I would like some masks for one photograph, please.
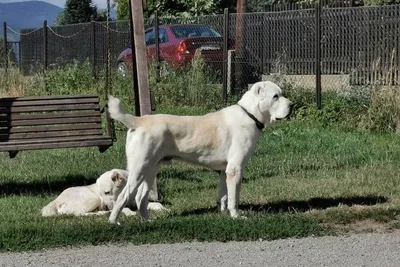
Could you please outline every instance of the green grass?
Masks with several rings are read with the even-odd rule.
[[[161,243],[188,241],[214,241],[273,239],[365,231],[389,231],[400,227],[400,183],[398,176],[400,165],[400,138],[394,131],[400,128],[399,99],[394,88],[389,91],[376,88],[369,97],[364,94],[347,96],[335,93],[323,93],[323,109],[315,109],[314,93],[285,85],[285,94],[295,103],[296,111],[290,122],[281,122],[265,130],[255,153],[246,167],[241,194],[241,207],[248,220],[233,220],[226,214],[217,214],[215,201],[218,181],[217,174],[209,170],[178,162],[168,166],[163,166],[158,177],[160,194],[163,204],[171,210],[170,214],[151,212],[151,217],[157,219],[152,223],[141,224],[137,217],[121,218],[122,225],[118,227],[107,224],[107,216],[78,218],[65,216],[54,218],[41,218],[40,209],[67,187],[90,184],[102,173],[113,168],[124,168],[126,164],[124,150],[126,129],[117,123],[118,140],[108,151],[102,154],[95,148],[49,150],[20,152],[15,159],[9,159],[6,153],[0,153],[0,251],[34,250],[60,246],[106,243],[110,242]],[[203,72],[201,65],[195,64],[188,71],[172,73],[158,81],[151,75],[150,82],[157,105],[157,112],[190,115],[202,114],[220,108],[220,87],[213,78]],[[104,105],[104,79],[92,80],[90,64],[74,64],[63,69],[48,72],[45,76],[39,74],[26,78],[15,72],[0,78],[0,88],[5,96],[91,93],[100,94]],[[128,111],[133,111],[131,94],[132,81],[114,75],[111,93],[120,98]],[[230,96],[229,101],[233,101],[235,97]]]
[[[209,170],[178,162],[161,168],[158,180],[162,202],[171,209],[171,213],[161,213],[151,212],[151,217],[156,219],[153,223],[140,223],[137,217],[121,218],[122,225],[118,227],[107,224],[107,216],[77,218],[66,216],[55,218],[41,218],[40,209],[67,187],[92,183],[102,173],[113,168],[125,168],[124,142],[125,131],[118,132],[118,141],[103,155],[94,148],[30,151],[19,153],[15,159],[9,159],[7,154],[0,154],[0,251],[36,250],[49,247],[117,242],[150,243],[165,243],[197,240],[204,241],[256,240],[261,239],[268,240],[291,237],[301,237],[313,235],[335,234],[344,231],[340,226],[349,225],[365,221],[372,221],[385,225],[395,225],[400,211],[400,181],[398,177],[400,165],[400,138],[395,134],[374,134],[356,131],[341,131],[334,128],[324,128],[320,125],[296,121],[286,121],[266,129],[255,153],[246,167],[241,196],[241,207],[248,220],[233,220],[226,214],[217,214],[215,202],[218,180],[217,174]],[[157,111],[179,114],[193,114],[206,112],[195,109],[164,109]]]

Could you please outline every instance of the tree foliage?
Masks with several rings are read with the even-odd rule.
[[[189,17],[222,13],[224,8],[228,8],[232,11],[234,11],[236,6],[236,0],[168,0],[146,0],[146,7],[144,13],[144,17],[149,17],[153,15],[157,10],[159,15],[159,16],[166,17],[176,16],[183,17]],[[129,19],[129,7],[128,0],[114,0],[114,5],[117,9],[117,18],[122,20],[123,19]]]
[[[147,6],[144,12],[145,17],[150,17],[158,10],[159,16],[166,17],[191,17],[214,14],[221,14],[225,8],[228,8],[230,12],[236,12],[236,4],[237,0],[146,0]],[[291,3],[306,3],[311,4],[318,0],[247,0],[247,12],[257,12],[264,11],[264,6],[269,5]],[[128,0],[114,0],[114,5],[117,9],[117,19],[129,19],[129,7]],[[365,5],[381,5],[400,4],[400,0],[354,0],[356,6]],[[345,0],[328,0],[324,5],[334,6],[341,2],[345,2]]]
[[[106,12],[98,12],[97,7],[93,4],[92,0],[67,0],[63,11],[58,17],[56,21],[57,25],[65,25],[70,24],[83,23],[91,21],[92,16],[94,20],[101,21],[106,20]]]

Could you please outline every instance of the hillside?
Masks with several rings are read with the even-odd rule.
[[[4,3],[0,3],[0,17],[2,22],[6,21],[9,26],[16,29],[40,27],[43,23],[44,20],[47,20],[49,25],[52,25],[59,14],[62,10],[62,8],[45,2],[39,1],[28,1],[26,2]]]

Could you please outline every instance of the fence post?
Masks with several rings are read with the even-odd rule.
[[[158,82],[158,80],[160,76],[160,51],[159,32],[159,20],[158,13],[156,10],[155,15],[155,47],[156,51],[155,55],[156,67],[156,78]]]
[[[7,32],[7,24],[5,21],[3,24],[4,44],[5,61],[5,73],[7,73],[8,69],[8,49]]]
[[[47,70],[48,60],[48,33],[47,24],[47,20],[44,20],[43,27],[43,68],[45,72]]]
[[[317,108],[320,109],[321,107],[321,76],[321,5],[318,0],[315,4],[316,23],[315,50],[316,48],[315,55],[316,55],[315,62],[316,85],[316,100]]]
[[[21,41],[19,41],[18,44],[18,56],[19,70],[21,74],[22,71],[22,61],[21,54],[22,56],[21,47]]]
[[[93,79],[96,79],[96,27],[95,22],[92,16],[91,20],[92,34],[91,44],[92,43],[92,63],[92,75]]]
[[[227,101],[227,96],[228,76],[228,52],[229,32],[229,13],[228,8],[225,8],[224,11],[223,33],[223,70],[223,77],[222,92],[222,96],[223,104],[226,105]]]

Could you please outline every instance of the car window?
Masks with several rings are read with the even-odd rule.
[[[150,45],[155,44],[155,31],[152,29],[148,31],[145,34],[146,45]],[[164,43],[168,42],[168,36],[167,32],[164,28],[160,28],[159,31],[159,39],[160,43]]]
[[[164,28],[160,28],[159,31],[159,37],[160,43],[164,43],[168,42],[168,36],[167,32]]]
[[[149,45],[155,42],[155,33],[153,29],[146,31],[145,34],[145,39],[146,45]]]
[[[221,35],[217,32],[211,28],[207,26],[197,25],[182,25],[178,26],[172,26],[171,29],[173,33],[177,38],[198,37],[221,37]]]

